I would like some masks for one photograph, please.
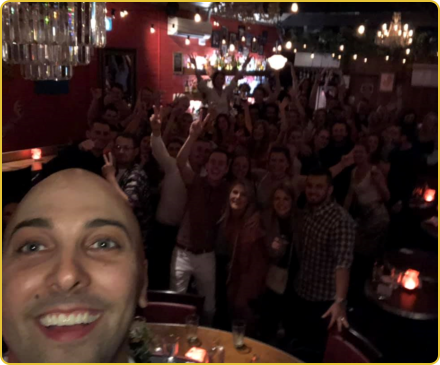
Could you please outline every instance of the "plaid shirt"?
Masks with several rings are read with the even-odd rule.
[[[335,299],[336,293],[336,269],[342,268],[349,269],[352,263],[356,229],[355,223],[348,213],[340,206],[334,202],[328,202],[319,207],[315,210],[309,210],[305,213],[299,250],[300,267],[294,284],[295,290],[299,296],[307,300],[314,301],[331,301]]]
[[[118,184],[128,197],[131,206],[136,217],[137,217],[144,240],[150,228],[152,216],[150,198],[151,193],[147,175],[143,169],[138,165],[134,165],[134,166],[126,170],[119,180]]]

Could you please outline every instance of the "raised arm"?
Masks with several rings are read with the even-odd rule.
[[[158,163],[165,173],[171,169],[174,163],[174,159],[169,154],[161,135],[161,114],[162,108],[158,108],[154,105],[154,115],[150,118],[150,123],[152,131],[151,142],[151,146],[153,155]]]
[[[204,127],[211,116],[208,114],[204,120],[198,120],[192,123],[190,128],[189,135],[186,141],[180,151],[177,157],[176,161],[182,178],[186,185],[191,185],[195,178],[195,174],[188,162],[191,151],[193,146],[203,131]]]
[[[111,152],[107,155],[109,156],[103,155],[105,163],[105,164],[102,168],[102,174],[104,178],[108,181],[116,193],[121,196],[123,200],[129,203],[129,198],[127,194],[121,189],[116,178],[116,169],[114,165],[114,160]]]
[[[242,100],[241,104],[244,110],[245,116],[245,124],[246,128],[251,135],[253,131],[253,127],[249,109],[249,105],[247,101],[245,99],[244,101]]]
[[[188,56],[192,65],[194,65],[195,70],[195,74],[197,78],[198,83],[200,83],[202,80],[201,73],[199,69],[198,71],[197,64],[194,54],[189,54]]]
[[[102,97],[102,90],[100,89],[93,89],[92,87],[91,91],[92,95],[92,101],[88,110],[87,116],[89,127],[95,120],[99,119],[100,115],[100,101]]]

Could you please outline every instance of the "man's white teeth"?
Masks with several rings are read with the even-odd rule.
[[[49,314],[40,318],[40,322],[43,326],[47,327],[52,326],[70,326],[82,324],[89,324],[97,320],[101,315],[93,315],[87,312],[85,313],[65,315],[67,314]]]

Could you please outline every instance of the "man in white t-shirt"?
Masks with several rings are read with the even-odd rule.
[[[3,243],[3,337],[9,349],[8,362],[63,363],[94,363],[129,362],[128,333],[137,306],[146,307],[146,270],[140,228],[129,204],[101,177],[79,169],[70,169],[54,174],[34,187],[20,203],[5,233]]]

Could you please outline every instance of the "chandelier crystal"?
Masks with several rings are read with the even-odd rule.
[[[382,25],[381,29],[378,30],[375,41],[378,46],[392,48],[401,48],[410,46],[412,44],[413,40],[414,31],[409,29],[408,25],[406,24],[402,26],[401,19],[401,14],[396,12],[393,15],[392,21],[389,25],[385,24]]]
[[[21,65],[22,76],[26,79],[35,81],[44,80],[68,80],[73,76],[73,66],[86,65],[90,63],[94,47],[103,48],[106,44],[106,33],[105,24],[106,2],[99,2],[81,3],[75,2],[38,3],[10,2],[4,4],[2,11],[2,60],[8,63]]]

